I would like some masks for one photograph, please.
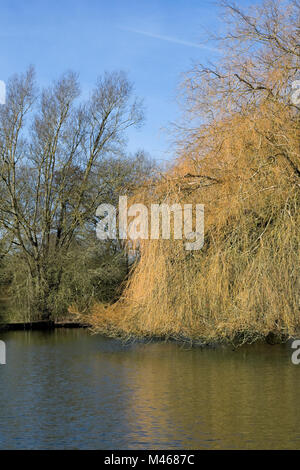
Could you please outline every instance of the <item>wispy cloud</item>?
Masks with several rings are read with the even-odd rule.
[[[216,48],[203,44],[194,43],[194,42],[187,41],[172,37],[153,33],[140,30],[133,29],[129,28],[121,27],[119,29],[130,32],[146,36],[152,38],[165,41],[190,47],[192,47],[200,49],[204,49],[216,52],[220,52],[220,50]]]

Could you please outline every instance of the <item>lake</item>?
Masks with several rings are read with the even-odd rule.
[[[0,332],[0,339],[6,342],[7,354],[7,365],[0,365],[0,449],[256,449],[261,448],[300,449],[300,365],[293,365],[291,361],[292,350],[289,345],[259,345],[245,346],[235,351],[228,347],[212,349],[192,348],[174,343],[156,342],[125,344],[119,341],[92,335],[85,329],[57,329],[53,331],[16,331]]]

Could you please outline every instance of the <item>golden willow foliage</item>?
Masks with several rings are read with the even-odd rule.
[[[121,299],[111,307],[95,306],[92,316],[92,324],[95,331],[112,335],[187,338],[204,342],[225,341],[249,341],[272,336],[280,338],[296,334],[300,330],[299,293],[299,106],[291,102],[292,86],[299,69],[299,37],[296,32],[299,21],[299,4],[295,3],[269,1],[247,15],[238,10],[234,5],[225,4],[230,30],[221,43],[223,60],[211,68],[198,65],[187,75],[184,86],[187,126],[181,126],[179,143],[179,157],[173,169],[163,176],[154,187],[150,185],[135,197],[140,202],[205,203],[205,242],[202,250],[189,252],[184,249],[184,240],[152,240],[140,242],[141,255]]]

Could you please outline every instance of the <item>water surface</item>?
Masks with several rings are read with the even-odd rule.
[[[0,332],[0,339],[7,343],[7,365],[0,365],[0,449],[228,449],[255,449],[259,448],[300,449],[300,367],[291,363],[291,348],[287,345],[269,346],[265,345],[247,346],[234,352],[229,348],[209,349],[189,348],[173,343],[124,344],[118,341],[90,335],[85,329],[71,330],[59,329],[52,332]]]

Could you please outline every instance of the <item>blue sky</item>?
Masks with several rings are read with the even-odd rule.
[[[139,131],[131,130],[129,135],[128,150],[132,152],[143,148],[159,161],[172,158],[172,150],[169,144],[171,137],[167,129],[170,122],[178,120],[179,110],[176,101],[177,88],[182,74],[190,68],[193,61],[203,62],[216,59],[220,53],[213,49],[213,45],[205,42],[207,36],[206,31],[221,31],[223,27],[215,2],[207,0],[102,0],[0,0],[0,79],[5,80],[14,73],[24,71],[30,63],[36,66],[38,84],[46,85],[65,71],[71,69],[79,73],[84,95],[88,95],[97,77],[106,70],[125,70],[134,85],[136,94],[144,99],[146,114],[145,124]],[[239,6],[250,4],[250,0],[239,0]]]

